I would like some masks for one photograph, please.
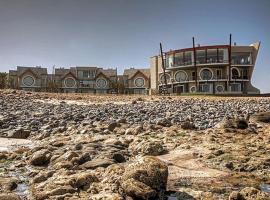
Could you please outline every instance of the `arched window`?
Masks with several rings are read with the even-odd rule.
[[[70,88],[75,87],[76,83],[75,79],[70,77],[68,79],[67,77],[64,81],[65,86],[68,88]]]
[[[213,74],[211,70],[209,69],[202,69],[200,73],[200,76],[202,80],[211,80],[213,76]]]
[[[232,68],[231,72],[232,76],[232,79],[238,79],[240,76],[239,72],[236,68]]]
[[[163,73],[160,77],[160,81],[163,85],[165,83],[164,76],[164,75]],[[167,83],[170,82],[170,75],[169,74],[165,74],[167,82]]]
[[[175,80],[178,82],[186,81],[187,79],[187,75],[185,71],[179,71],[177,72],[176,72],[175,76]]]
[[[33,77],[28,75],[29,76],[25,76],[22,81],[25,86],[30,86],[34,85],[35,80],[34,79]]]
[[[107,85],[107,81],[105,79],[101,78],[100,78],[96,80],[96,86],[99,88],[105,88]]]
[[[145,84],[144,78],[138,77],[140,78],[136,78],[135,81],[135,86],[138,87],[143,87]]]

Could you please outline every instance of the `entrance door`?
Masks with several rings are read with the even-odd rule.
[[[180,86],[175,86],[175,93],[180,94],[184,92],[184,86],[182,85],[178,85]]]

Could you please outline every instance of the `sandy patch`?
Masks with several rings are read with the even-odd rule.
[[[0,138],[0,151],[8,151],[21,146],[25,146],[27,147],[32,146],[32,141],[30,140],[23,139],[7,138]]]

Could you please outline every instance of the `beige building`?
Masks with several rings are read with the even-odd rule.
[[[53,74],[47,74],[47,68],[37,67],[22,67],[18,66],[16,70],[9,70],[9,86],[10,88],[26,90],[33,91],[51,91],[50,88],[52,86],[56,89],[53,91],[64,92],[68,92],[91,93],[109,93],[114,90],[113,83],[117,81],[117,69],[104,69],[96,67],[72,67],[67,69],[63,68],[56,68]]]
[[[190,93],[222,94],[226,93],[235,94],[257,94],[261,92],[251,84],[251,80],[256,60],[260,45],[260,41],[248,46],[239,46],[235,45],[230,47],[229,45],[201,46],[195,47],[195,49],[191,48],[172,50],[165,53],[165,75],[167,83],[168,92],[177,94]],[[161,56],[153,56],[150,60],[151,88],[151,93],[153,94],[161,92],[165,86],[165,80],[162,65]]]
[[[148,69],[141,69],[131,68],[129,69],[125,69],[123,74],[124,75],[120,77],[121,82],[122,81],[125,88],[125,92],[123,93],[130,94],[147,94],[149,93],[150,83],[150,70]]]
[[[18,65],[17,70],[10,70],[9,73],[8,77],[9,81],[9,86],[10,88],[27,90],[34,91],[45,91],[47,86],[47,76],[48,78],[47,70],[46,68],[38,67],[25,67],[19,66]]]

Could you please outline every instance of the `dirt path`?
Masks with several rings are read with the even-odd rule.
[[[219,170],[209,168],[202,163],[198,159],[195,155],[198,152],[195,150],[176,150],[164,155],[158,157],[167,163],[168,163],[169,173],[167,188],[168,191],[178,191],[180,187],[184,186],[188,186],[195,183],[198,184],[210,183],[216,179],[224,176],[229,175],[227,173]]]

